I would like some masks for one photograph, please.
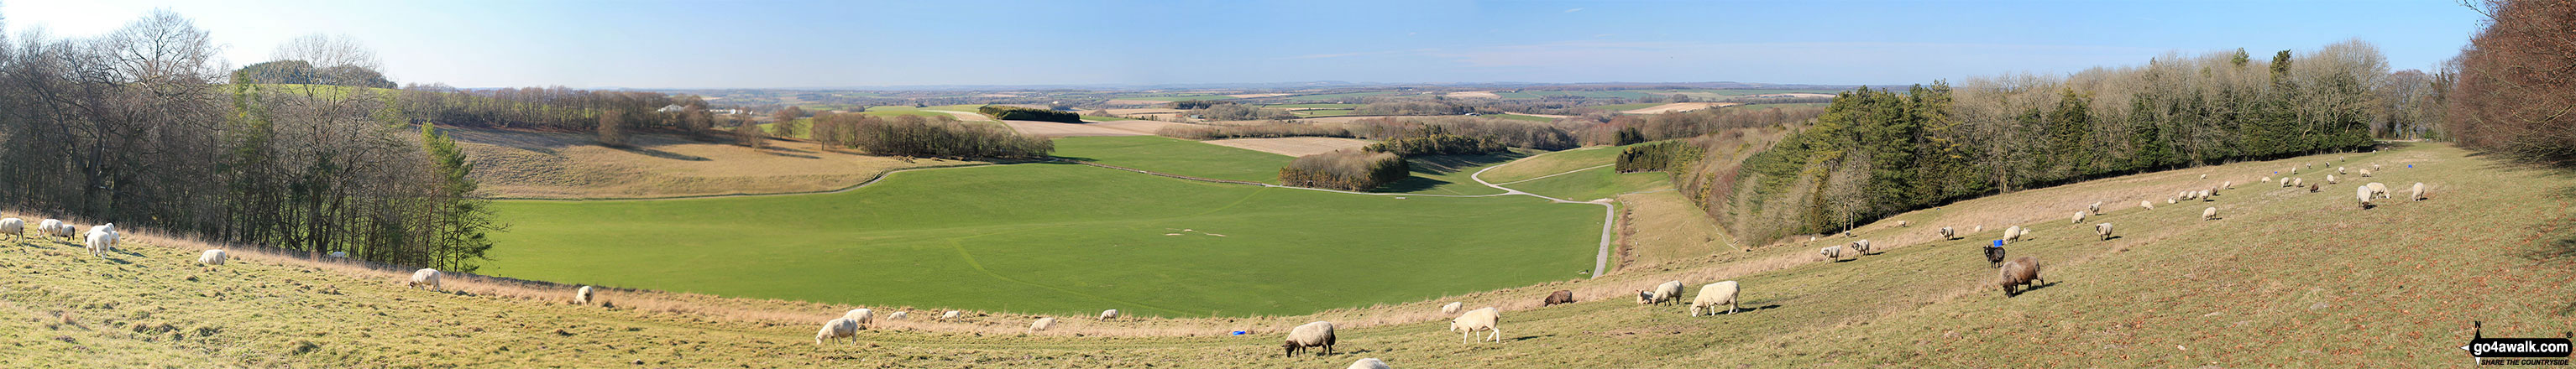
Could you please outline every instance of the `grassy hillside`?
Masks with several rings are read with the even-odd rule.
[[[1494,168],[1481,175],[1485,180],[1496,183],[1514,182],[1593,167],[1614,164],[1624,146],[1608,146],[1580,148],[1544,153]]]
[[[1518,183],[1498,184],[1510,188],[1539,195],[1575,201],[1586,201],[1611,198],[1618,195],[1634,192],[1672,189],[1668,174],[1658,172],[1638,173],[1617,173],[1612,167],[1597,167]]]
[[[1403,301],[1576,277],[1589,269],[1599,219],[1598,210],[1525,198],[1418,198],[1408,199],[1189,181],[1073,164],[1028,164],[899,172],[881,182],[846,193],[768,197],[626,202],[502,202],[495,207],[512,230],[499,236],[489,272],[506,277],[779,299],[1073,314],[1115,308],[1150,316],[1284,314]]]
[[[1789,242],[1648,263],[1593,280],[1547,284],[1297,317],[1156,319],[1108,322],[1069,318],[1058,331],[1022,337],[1028,316],[971,314],[963,323],[909,322],[861,333],[860,343],[815,347],[812,326],[848,307],[611,290],[612,308],[563,304],[561,287],[515,289],[465,286],[452,293],[405,290],[390,272],[355,271],[269,257],[208,269],[187,262],[201,246],[137,243],[106,261],[56,241],[8,240],[0,256],[0,349],[0,366],[505,367],[791,367],[836,365],[892,367],[1340,367],[1365,356],[1408,368],[1643,367],[2112,367],[2424,367],[2461,365],[2471,321],[2482,321],[2489,337],[2550,337],[2565,331],[2573,272],[2562,260],[2534,259],[2570,238],[2576,176],[2501,164],[2441,145],[2334,158],[2332,154],[2111,178],[1978,199],[1896,216],[1914,225],[1871,224],[1856,231],[1889,251],[1847,262],[1826,262],[1813,254],[1818,243]],[[2367,181],[2438,186],[2434,199],[2355,211],[2349,181],[2316,193],[2260,185],[2265,171],[2311,162],[2345,165],[2386,164],[2390,169]],[[1634,305],[1628,292],[1666,280],[1743,282],[1746,313],[1689,318],[1682,307]],[[2036,239],[2011,245],[2013,255],[2041,257],[2048,283],[2019,297],[2001,297],[1976,246],[2016,223],[2037,228]],[[1503,343],[1463,344],[1432,308],[1449,300],[1504,307]],[[1314,319],[1343,324],[1337,356],[1280,358],[1277,340],[1287,328]],[[2063,217],[2093,201],[2112,201],[2107,214],[2090,221],[2117,223],[2121,237],[2102,242]],[[2224,180],[2239,183],[2210,202],[2163,204],[2173,192]],[[1929,234],[1940,225],[1982,225],[1989,230],[1957,241],[1934,241]],[[1573,289],[1584,303],[1537,308],[1537,298],[1557,289]],[[2219,207],[2223,220],[2199,220],[2203,207]],[[913,277],[879,284],[912,284],[933,278]],[[2155,200],[2156,210],[2135,208],[2140,199]]]
[[[1277,184],[1279,169],[1295,159],[1288,156],[1158,136],[1111,136],[1107,137],[1065,137],[1055,139],[1055,156],[1116,166],[1197,177]]]
[[[520,198],[623,198],[809,192],[846,188],[874,178],[888,170],[914,167],[964,165],[972,162],[931,159],[913,159],[860,155],[838,151],[814,151],[812,144],[775,142],[771,150],[755,150],[707,137],[706,141],[673,135],[645,134],[631,137],[632,148],[610,148],[598,146],[591,134],[477,129],[448,129],[475,165],[474,178],[481,183],[483,192],[489,196]]]

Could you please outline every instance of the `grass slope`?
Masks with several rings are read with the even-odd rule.
[[[1544,153],[1495,168],[1485,173],[1482,178],[1495,183],[1515,182],[1597,166],[1613,164],[1625,146],[1578,148]]]
[[[1196,177],[1277,184],[1279,168],[1286,166],[1294,157],[1158,136],[1112,136],[1108,137],[1066,137],[1054,139],[1056,156],[1116,166]]]
[[[1589,268],[1597,210],[1524,198],[1423,198],[1407,199],[1189,181],[1069,164],[1029,164],[901,172],[866,188],[839,194],[633,202],[501,202],[495,208],[514,229],[500,236],[488,272],[518,278],[779,299],[1076,314],[1113,308],[1148,316],[1284,314],[1412,300],[1573,277]]]
[[[1412,176],[1377,188],[1374,192],[1450,195],[1486,195],[1505,193],[1501,190],[1477,184],[1471,177],[1477,171],[1524,157],[1529,154],[1515,151],[1500,154],[1423,156],[1408,158]]]
[[[1528,181],[1501,185],[1510,188],[1540,195],[1575,201],[1586,201],[1609,198],[1628,193],[1672,188],[1669,175],[1658,172],[1634,173],[1617,173],[1613,167],[1597,167]]]

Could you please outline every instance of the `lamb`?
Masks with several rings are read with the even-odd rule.
[[[888,315],[889,320],[905,320],[908,316],[908,312],[902,311],[898,311],[892,313]]]
[[[1116,309],[1108,309],[1101,312],[1098,319],[1104,321],[1117,319],[1119,316],[1119,311]]]
[[[1543,301],[1543,306],[1549,306],[1561,304],[1567,304],[1575,302],[1572,292],[1569,290],[1558,290],[1549,294]]]
[[[576,292],[573,299],[574,304],[581,305],[585,305],[590,304],[593,299],[593,287],[585,285],[579,288]]]
[[[1941,227],[1938,232],[1942,239],[1947,240],[1956,239],[1956,233],[1953,227]]]
[[[2086,215],[2086,212],[2079,212],[2074,213],[2071,219],[2071,224],[2080,224],[2084,219]]]
[[[2024,256],[2015,259],[2001,267],[1999,273],[1998,283],[2007,297],[2012,297],[2027,290],[2036,283],[2044,283],[2040,277],[2040,264],[2034,257]],[[2021,287],[2019,291],[2015,289]]]
[[[1839,260],[1841,255],[1844,253],[1844,246],[1829,246],[1821,249],[1820,254],[1828,258],[1828,260]]]
[[[91,252],[93,256],[104,257],[106,253],[112,251],[119,235],[110,228],[113,224],[93,227],[91,231],[85,235],[84,244]],[[63,228],[71,228],[67,226]]]
[[[1691,316],[1712,315],[1717,314],[1715,307],[1722,304],[1729,307],[1726,313],[1730,315],[1741,310],[1738,295],[1740,291],[1739,283],[1735,281],[1722,281],[1702,286],[1699,294],[1690,305]]]
[[[1865,240],[1858,240],[1853,243],[1853,249],[1859,253],[1863,254],[1867,254],[1872,250],[1873,246],[1869,240],[1863,239]]]
[[[1314,347],[1319,347],[1323,350],[1316,355],[1329,355],[1336,340],[1333,323],[1323,321],[1317,321],[1294,327],[1284,341],[1285,356],[1292,356],[1299,351]]]
[[[871,309],[861,308],[847,311],[841,318],[850,320],[863,327],[873,323],[874,314]]]
[[[2154,207],[2151,201],[2144,201],[2142,200],[2140,204],[2142,209],[2147,210],[2153,210]]]
[[[406,288],[422,287],[434,291],[439,290],[440,286],[440,278],[441,272],[437,270],[428,268],[424,268],[416,271],[411,276],[406,284]]]
[[[2356,197],[2360,208],[2364,209],[2368,209],[2372,208],[2373,193],[2368,187],[2364,186],[2365,187],[2356,187]]]
[[[1363,358],[1351,364],[1345,369],[1391,369],[1391,367],[1382,360],[1375,358]]]
[[[822,345],[826,339],[849,338],[851,342],[856,343],[856,334],[859,329],[857,323],[845,318],[837,318],[826,322],[817,333],[815,339],[816,345]]]
[[[12,239],[24,235],[25,225],[24,220],[17,218],[0,218],[0,234],[7,234],[12,235]]]
[[[204,250],[198,260],[201,264],[208,265],[223,265],[226,261],[226,251],[219,249]]]
[[[2384,184],[2376,182],[2372,182],[2365,185],[2370,190],[2374,197],[2379,198],[2390,198],[2390,192]]]
[[[1454,319],[1449,330],[1462,333],[1462,340],[1468,342],[1479,341],[1472,336],[1479,331],[1490,331],[1488,340],[1500,342],[1501,335],[1498,328],[1499,318],[1499,313],[1494,307],[1485,307],[1465,313]]]
[[[1683,282],[1676,280],[1657,285],[1651,290],[1639,290],[1639,304],[1657,304],[1671,302],[1679,302],[1678,298],[1683,291]]]
[[[1995,267],[2000,267],[2007,255],[2007,251],[2004,247],[1995,245],[1990,245],[1985,247],[1984,252],[1985,257],[1990,261],[1990,268]]]
[[[2204,220],[2213,220],[2217,218],[2217,211],[2215,207],[2208,207],[2203,211],[2202,215],[2204,218]]]
[[[2112,237],[2113,231],[2113,223],[2097,223],[2095,229],[2102,240],[2106,240]]]
[[[2420,182],[2413,184],[2410,197],[2411,201],[2422,201],[2426,199],[2426,185]]]
[[[1051,317],[1043,317],[1033,322],[1029,330],[1030,333],[1044,331],[1053,327],[1056,323],[1058,319]]]
[[[1441,310],[1443,315],[1453,315],[1458,313],[1463,308],[1463,302],[1453,302],[1442,306]]]
[[[962,313],[960,311],[950,310],[941,315],[938,320],[942,320],[943,321],[956,319],[960,317]]]

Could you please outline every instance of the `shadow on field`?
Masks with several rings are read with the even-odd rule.
[[[1407,159],[1410,170],[1413,176],[1378,187],[1371,191],[1389,193],[1421,191],[1458,182],[1436,179],[1429,177],[1448,175],[1488,165],[1511,161],[1528,155],[1515,152],[1481,155],[1436,155],[1420,156]]]
[[[629,146],[625,147],[619,147],[615,149],[623,151],[657,158],[690,161],[708,161],[708,158],[665,151],[642,146]]]
[[[2557,219],[2535,226],[2535,230],[2543,240],[2537,248],[2529,252],[2525,257],[2539,263],[2560,268],[2576,268],[2576,212],[2549,217]],[[2482,169],[2490,171],[2505,170],[2546,170],[2549,177],[2576,177],[2576,171],[2552,168],[2539,168],[2527,165],[2496,163]],[[2576,187],[2568,187],[2551,191],[2549,196],[2555,199],[2576,199]],[[2564,315],[2576,314],[2576,302],[2571,302],[2558,308],[2555,314]],[[2430,201],[2441,201],[2440,197],[2433,197]]]

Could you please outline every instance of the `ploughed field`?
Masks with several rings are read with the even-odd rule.
[[[1601,221],[1597,208],[1522,197],[1457,198],[1362,195],[1181,180],[1119,170],[1069,164],[1017,164],[898,172],[854,191],[826,194],[644,201],[503,201],[495,206],[510,231],[500,233],[484,274],[567,283],[836,303],[1076,315],[1116,308],[1132,315],[1187,317],[1301,314],[1328,309],[1408,302],[1439,296],[1587,277]]]

